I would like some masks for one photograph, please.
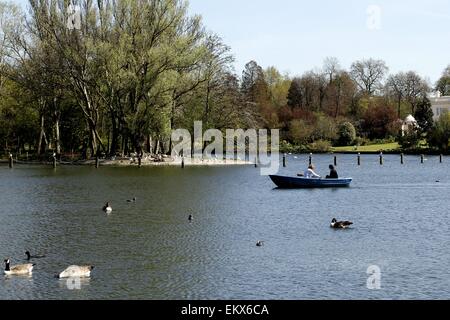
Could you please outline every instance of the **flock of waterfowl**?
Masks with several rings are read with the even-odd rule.
[[[95,266],[89,265],[71,265],[61,272],[54,277],[61,278],[83,278],[90,277],[91,273]],[[8,258],[4,260],[5,267],[4,274],[8,276],[32,275],[33,270],[36,265],[35,263],[30,263],[15,265],[11,266],[11,260]],[[25,252],[27,262],[31,260],[45,258],[45,255],[33,255],[28,251]],[[101,209],[105,212],[109,214],[112,212],[112,208],[108,201]],[[126,201],[129,203],[135,202],[138,200],[134,197],[133,199]]]
[[[12,266],[9,258],[4,260],[5,266],[4,274],[8,276],[12,276],[31,275],[36,264],[34,263],[21,264]],[[54,277],[60,278],[64,278],[79,277],[79,278],[86,277],[90,277],[90,274],[94,267],[95,266],[81,266],[73,265],[68,267]],[[35,259],[40,259],[47,257],[44,255],[33,255],[28,251],[26,251],[25,254],[28,261]]]
[[[350,228],[351,225],[353,225],[353,222],[349,221],[339,221],[335,218],[333,218],[331,222],[330,227],[334,229],[346,229]],[[256,245],[257,247],[261,247],[264,245],[264,241],[260,241],[257,241]]]
[[[91,273],[95,266],[89,265],[81,266],[75,265],[71,265],[61,272],[55,276],[58,278],[70,278],[75,277],[79,278],[86,277],[90,277]],[[11,266],[11,262],[9,258],[4,260],[5,266],[4,274],[9,276],[12,275],[31,275],[35,265],[35,263],[30,263]],[[350,227],[353,223],[349,221],[339,221],[334,217],[331,222],[330,227],[334,229],[346,229]],[[27,262],[36,259],[41,259],[47,257],[44,255],[33,255],[28,251],[25,252]],[[102,208],[103,211],[108,214],[112,213],[113,209],[108,201]],[[256,244],[257,247],[261,247],[264,245],[264,241],[259,240]],[[132,199],[126,201],[129,203],[135,203],[137,200],[136,196]],[[188,221],[192,222],[194,218],[191,213],[188,217]]]

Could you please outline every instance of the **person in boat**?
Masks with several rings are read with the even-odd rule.
[[[321,176],[317,174],[314,170],[315,170],[315,166],[312,164],[310,165],[309,165],[308,169],[304,172],[303,177],[306,178],[321,178]]]
[[[330,174],[326,176],[326,179],[339,179],[338,174],[334,166],[332,165],[329,166],[330,172]]]

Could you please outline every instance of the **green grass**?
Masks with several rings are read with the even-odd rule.
[[[356,146],[336,147],[332,148],[333,152],[377,152],[382,150],[385,151],[394,151],[399,149],[400,145],[397,143],[390,143],[386,144],[379,144],[363,146]]]

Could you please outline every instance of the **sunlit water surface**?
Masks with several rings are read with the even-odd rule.
[[[341,176],[354,177],[353,185],[348,189],[284,190],[275,189],[273,183],[253,167],[153,168],[59,167],[55,170],[41,166],[16,166],[12,171],[6,166],[0,166],[0,258],[10,257],[13,264],[24,263],[25,249],[37,254],[46,254],[46,258],[35,260],[36,266],[32,277],[0,277],[0,299],[450,299],[450,226],[449,221],[450,159],[445,157],[443,165],[431,155],[422,166],[418,157],[406,157],[406,165],[400,166],[399,156],[386,156],[384,166],[380,166],[376,156],[363,156],[362,167],[357,167],[355,155],[340,155],[338,170]],[[71,290],[66,281],[55,279],[54,275],[71,264],[93,264],[95,268],[90,279],[80,281],[81,290]],[[281,174],[294,175],[306,167],[307,156],[289,156],[287,169],[281,168]],[[373,264],[381,268],[381,290],[367,289],[367,268]],[[333,230],[328,226],[333,217],[352,220],[355,227],[344,231]],[[319,172],[325,174],[332,155],[314,157]],[[113,213],[108,216],[100,210],[106,200],[111,202]],[[258,240],[264,240],[264,247],[255,247]],[[126,203],[132,197],[137,197],[137,203]],[[195,217],[192,223],[188,222],[189,213]]]

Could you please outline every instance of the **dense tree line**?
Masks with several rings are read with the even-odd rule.
[[[155,0],[79,1],[80,25],[69,28],[67,24],[71,16],[70,1],[56,0],[29,0],[30,13],[26,16],[14,5],[2,3],[1,8],[2,21],[1,66],[1,120],[7,123],[2,128],[2,148],[8,150],[23,150],[26,145],[40,153],[50,148],[58,154],[65,152],[81,152],[87,157],[100,153],[111,155],[133,151],[170,152],[170,132],[176,127],[191,128],[194,120],[203,120],[205,128],[246,127],[253,126],[254,115],[241,98],[238,78],[231,72],[233,59],[228,48],[217,35],[207,31],[198,16],[188,16],[186,0]]]
[[[16,5],[0,2],[0,150],[19,153],[25,150],[41,155],[48,151],[62,155],[75,153],[87,158],[100,154],[111,156],[133,152],[171,153],[170,132],[177,128],[192,129],[194,121],[201,120],[204,128],[281,128],[285,142],[301,146],[312,144],[326,148],[332,144],[352,144],[369,139],[399,138],[401,120],[409,114],[416,116],[421,128],[415,135],[415,141],[428,136],[430,143],[441,146],[446,144],[433,142],[446,134],[438,134],[438,124],[434,125],[427,95],[431,90],[430,84],[413,71],[390,74],[384,61],[369,59],[354,62],[348,71],[342,68],[336,58],[327,58],[322,66],[295,77],[280,73],[274,66],[264,69],[254,61],[247,63],[241,77],[235,74],[230,49],[217,35],[206,30],[199,16],[189,16],[185,0],[78,0],[80,20],[75,21],[69,0],[29,0],[29,11],[26,15]],[[434,88],[442,94],[448,94],[450,87],[450,65]],[[441,123],[439,128],[447,128]]]

